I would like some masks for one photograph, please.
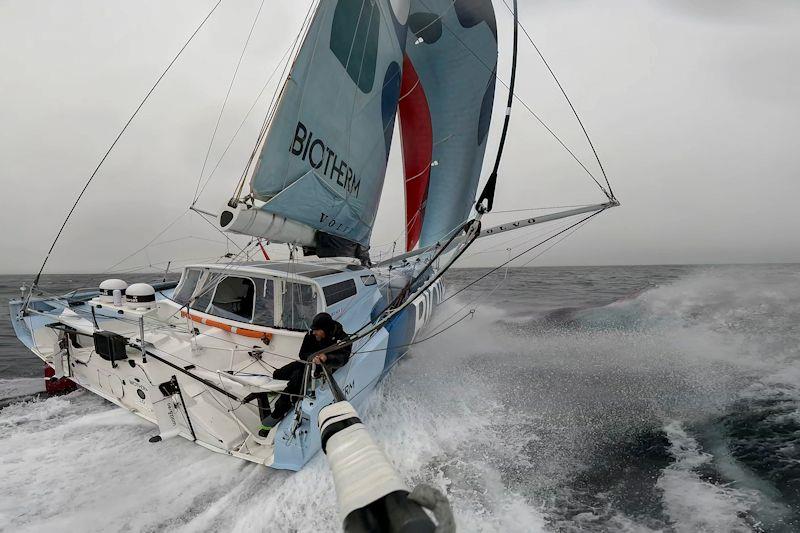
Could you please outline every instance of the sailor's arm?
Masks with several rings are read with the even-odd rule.
[[[304,361],[308,361],[310,356],[316,353],[316,347],[313,336],[309,333],[307,333],[304,338],[300,349],[299,354],[300,359]]]
[[[330,365],[337,367],[344,366],[348,361],[351,354],[351,345],[347,345],[339,349],[326,354],[326,358],[325,362]]]

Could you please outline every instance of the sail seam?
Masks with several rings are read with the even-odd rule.
[[[402,101],[406,98],[416,90],[416,88],[420,86],[421,82],[418,78],[417,80],[412,88],[411,88],[398,99],[398,101]]]

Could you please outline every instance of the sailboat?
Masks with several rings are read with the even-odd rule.
[[[35,295],[39,275],[26,295],[9,303],[16,336],[57,374],[154,424],[153,442],[181,436],[205,448],[276,469],[299,470],[320,450],[319,410],[332,403],[334,387],[357,407],[417,341],[446,292],[442,276],[477,239],[569,217],[591,217],[619,204],[608,189],[607,201],[484,229],[481,220],[491,210],[513,102],[517,44],[516,2],[514,36],[514,64],[503,131],[494,167],[480,195],[478,189],[487,149],[498,78],[498,28],[491,0],[323,0],[315,6],[298,41],[285,82],[260,131],[251,156],[231,198],[219,200],[219,213],[206,213],[223,233],[248,236],[255,247],[263,241],[288,244],[293,252],[288,260],[247,261],[244,253],[213,263],[187,265],[178,281],[147,284],[108,279],[95,288],[49,298]],[[351,346],[351,360],[326,380],[307,364],[302,391],[292,411],[265,435],[258,434],[262,416],[283,392],[287,383],[271,377],[274,370],[298,359],[300,345],[313,317],[324,310],[344,326],[348,338],[333,347]],[[371,239],[398,120],[405,186],[405,251],[373,261],[370,252]]]

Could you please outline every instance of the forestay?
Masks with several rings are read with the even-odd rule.
[[[251,173],[250,186],[253,197],[266,203],[260,209],[317,230],[314,251],[319,255],[356,255],[368,247],[385,176],[400,90],[409,0],[323,0],[317,9],[282,92],[268,131],[262,140]]]

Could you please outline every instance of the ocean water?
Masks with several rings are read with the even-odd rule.
[[[450,324],[475,308],[475,315],[416,347],[391,373],[364,411],[364,420],[408,484],[431,483],[448,493],[461,531],[564,531],[787,532],[800,530],[800,265],[545,268],[512,270],[495,274],[441,306],[431,325]],[[180,439],[149,445],[153,427],[85,391],[50,398],[37,394],[42,367],[13,337],[5,308],[0,308],[0,477],[0,530],[158,531],[338,531],[333,484],[325,459],[319,455],[300,473],[277,472],[207,451]],[[448,276],[450,293],[484,272],[459,269]],[[47,288],[55,292],[70,285],[97,282],[90,277],[52,277]],[[0,277],[0,298],[15,296],[22,278]]]

